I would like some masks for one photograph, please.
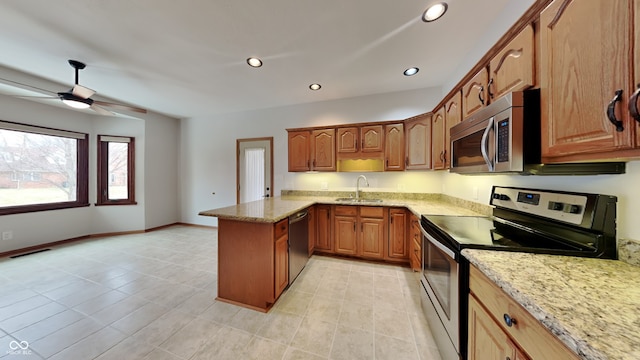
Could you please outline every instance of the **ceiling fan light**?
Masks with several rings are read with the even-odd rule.
[[[78,109],[85,109],[90,107],[90,105],[86,103],[74,100],[70,100],[64,99],[61,101],[68,106]]]
[[[431,5],[427,8],[423,14],[422,18],[424,22],[431,22],[436,20],[443,16],[446,11],[447,11],[448,7],[447,3],[443,2],[442,2]]]

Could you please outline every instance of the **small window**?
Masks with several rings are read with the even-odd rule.
[[[77,207],[88,206],[88,146],[87,134],[9,122],[0,121],[0,215],[12,214]]]
[[[98,194],[97,205],[119,205],[136,204],[134,193],[135,186],[134,179],[135,170],[134,165],[134,157],[135,153],[134,146],[134,137],[109,136],[101,135],[98,138]]]

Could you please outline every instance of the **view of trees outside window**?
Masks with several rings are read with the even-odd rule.
[[[70,138],[0,129],[0,207],[76,201],[77,191],[77,140]]]
[[[108,171],[109,175],[108,186],[108,200],[128,199],[128,189],[127,185],[128,179],[128,152],[129,143],[113,142],[108,142]]]

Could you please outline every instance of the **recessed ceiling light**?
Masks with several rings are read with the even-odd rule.
[[[443,2],[439,3],[437,3],[430,6],[424,12],[422,17],[423,21],[427,22],[431,22],[436,20],[440,18],[447,11],[448,7],[447,3]]]
[[[261,67],[263,63],[261,62],[263,61],[258,58],[252,57],[247,59],[247,62],[249,66],[257,68],[257,67]]]
[[[321,87],[321,85],[316,83],[309,85],[309,88],[312,90],[316,91],[320,89]]]
[[[404,71],[404,75],[407,76],[412,76],[418,73],[419,69],[420,68],[414,67],[410,67],[412,68],[409,68]]]

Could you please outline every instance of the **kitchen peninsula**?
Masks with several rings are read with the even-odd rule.
[[[468,215],[488,214],[490,210],[489,206],[435,194],[381,193],[367,192],[366,198],[374,198],[382,200],[374,203],[342,201],[336,200],[342,197],[348,198],[349,194],[342,192],[311,192],[285,191],[284,196],[265,199],[227,207],[203,211],[198,215],[218,217],[218,300],[227,302],[265,312],[270,309],[288,284],[288,250],[287,246],[288,216],[305,209],[318,205],[346,207],[383,208],[404,209],[417,217],[423,214]]]

